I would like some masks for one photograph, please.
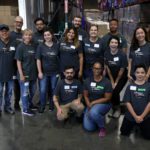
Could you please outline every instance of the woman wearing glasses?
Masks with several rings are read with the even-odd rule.
[[[93,131],[97,129],[97,126],[100,130],[99,136],[101,137],[104,137],[106,133],[105,128],[105,117],[106,113],[110,110],[111,106],[111,102],[110,102],[112,94],[112,89],[111,84],[109,80],[102,76],[103,70],[103,63],[99,62],[95,62],[93,66],[93,77],[86,79],[85,83],[84,84],[84,90],[83,92],[85,100],[87,107],[84,116],[84,120],[83,125],[85,129],[89,131]]]

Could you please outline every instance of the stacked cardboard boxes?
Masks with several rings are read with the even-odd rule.
[[[0,6],[0,24],[5,24],[9,25],[9,26],[11,30],[13,28],[13,24],[15,16],[19,15],[18,14],[18,7],[12,6]]]

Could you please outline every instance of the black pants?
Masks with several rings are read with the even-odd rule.
[[[127,71],[125,70],[123,74],[116,87],[114,88],[116,89],[113,89],[112,97],[111,101],[114,107],[120,105],[120,93],[124,87],[127,81]],[[116,79],[115,77],[114,79]]]
[[[141,131],[142,136],[146,139],[150,139],[150,118],[149,118],[145,120],[141,123],[137,124],[139,123],[133,122],[129,120],[125,117],[124,118],[120,131],[121,131],[121,135],[128,136],[130,135],[131,131],[134,127],[135,126],[139,126]]]
[[[20,95],[20,87],[19,82],[16,78],[14,81],[14,100],[16,108],[18,105],[19,107]]]

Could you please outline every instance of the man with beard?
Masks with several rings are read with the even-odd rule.
[[[86,38],[89,36],[87,34],[86,31],[81,28],[81,22],[82,20],[80,16],[75,16],[73,19],[73,26],[77,29],[78,33],[78,40],[81,42]]]
[[[127,53],[127,42],[125,38],[122,34],[118,32],[118,29],[119,23],[117,19],[111,19],[109,22],[109,24],[110,32],[103,36],[103,39],[102,37],[101,42],[102,50],[105,51],[109,50],[109,47],[108,42],[111,37],[116,36],[119,38],[120,45],[119,49],[120,49],[126,53]]]
[[[43,42],[44,40],[43,32],[44,32],[45,27],[45,23],[44,19],[40,18],[36,18],[34,21],[35,26],[37,31],[33,34],[33,41],[37,44],[39,44]]]
[[[66,66],[64,70],[64,73],[65,79],[60,80],[57,85],[55,91],[53,101],[54,99],[54,103],[57,109],[57,119],[61,121],[67,119],[68,117],[68,113],[70,109],[75,110],[77,114],[77,116],[78,120],[81,116],[84,108],[84,106],[81,102],[82,96],[82,88],[81,84],[78,80],[74,79],[75,71],[74,72],[74,67],[70,66]]]

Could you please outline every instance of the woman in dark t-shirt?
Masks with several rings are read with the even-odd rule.
[[[78,39],[78,34],[76,29],[72,27],[66,30],[64,39],[61,41],[59,45],[60,45],[59,49],[60,55],[60,70],[63,78],[63,72],[65,67],[69,65],[73,66],[75,69],[75,74],[76,72],[75,77],[78,78],[82,78],[83,68],[83,57],[82,46]]]
[[[141,27],[137,27],[134,32],[132,41],[130,49],[129,59],[128,68],[128,77],[129,81],[131,81],[135,80],[134,71],[135,66],[139,64],[144,64],[146,67],[148,71],[146,75],[146,78],[149,79],[150,75],[150,43],[148,42],[148,38],[147,33],[145,29],[146,28],[139,26]]]
[[[113,109],[112,114],[110,112],[109,115],[111,117],[113,117],[118,118],[120,115],[120,107],[119,109],[120,101],[120,93],[127,81],[127,57],[125,53],[119,49],[120,42],[118,37],[116,36],[112,36],[109,40],[108,42],[109,48],[105,53],[104,56],[106,68],[106,75],[109,79],[111,82],[113,88],[112,101],[113,106],[112,109]]]
[[[84,120],[83,125],[86,130],[91,131],[96,130],[98,126],[99,130],[100,128],[99,136],[101,137],[105,136],[105,127],[104,122],[106,113],[110,110],[111,106],[111,102],[110,101],[112,93],[112,88],[111,84],[109,80],[102,76],[103,70],[103,64],[99,62],[95,62],[93,66],[93,77],[86,79],[85,83],[84,84],[84,90],[83,92],[85,100],[87,107],[84,116]]]
[[[47,92],[50,92],[50,100],[49,99],[50,105],[50,111],[53,111],[54,108],[53,99],[52,99],[55,88],[58,80],[59,74],[59,49],[58,44],[54,43],[53,40],[53,34],[52,30],[51,30],[47,28],[47,29],[44,30],[44,43],[42,43],[38,46],[36,55],[38,72],[39,84],[41,85],[39,86],[40,92],[40,106],[39,113],[43,113],[45,109],[46,102],[46,98]],[[49,90],[50,88],[50,91]]]
[[[149,139],[150,139],[150,83],[148,82],[146,82],[146,76],[147,70],[145,66],[145,65],[140,64],[135,67],[135,75],[136,79],[134,83],[132,83],[127,87],[123,100],[126,103],[127,111],[125,114],[125,115],[121,128],[121,134],[127,136],[129,136],[131,132],[131,131],[135,126],[139,126],[142,134],[144,138]]]

